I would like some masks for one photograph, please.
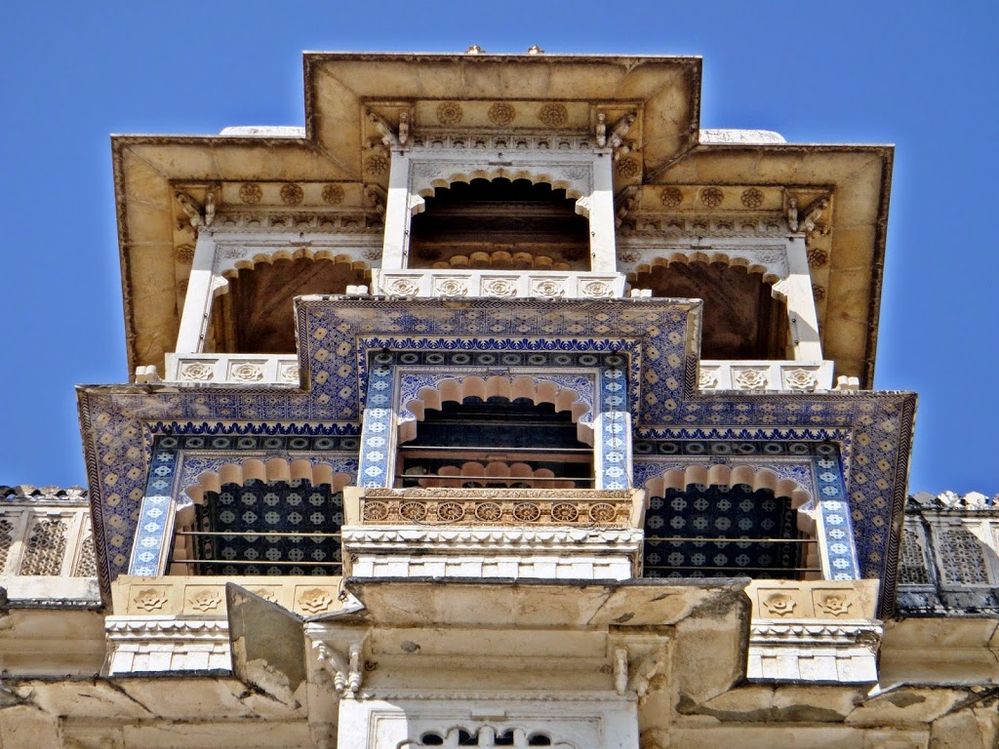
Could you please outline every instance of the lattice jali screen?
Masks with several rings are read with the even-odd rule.
[[[96,562],[90,525],[89,512],[86,507],[56,508],[35,508],[23,505],[0,506],[0,575],[17,576],[69,576],[89,577],[96,576]]]

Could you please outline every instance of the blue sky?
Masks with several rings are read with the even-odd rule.
[[[113,383],[127,380],[108,134],[134,132],[211,133],[232,124],[303,124],[301,50],[463,51],[472,41],[496,52],[522,51],[535,42],[550,52],[692,54],[704,56],[702,127],[775,128],[791,141],[895,143],[896,153],[876,382],[879,389],[915,390],[921,393],[910,489],[999,492],[996,457],[999,404],[994,383],[998,366],[994,283],[999,276],[999,251],[992,226],[999,137],[994,34],[999,30],[999,3],[970,1],[946,8],[931,2],[626,2],[420,2],[68,2],[7,2],[0,32],[0,200],[4,213],[0,388],[0,483],[81,484],[85,480],[73,389],[76,383]]]

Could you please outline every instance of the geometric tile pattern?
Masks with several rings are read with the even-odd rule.
[[[475,299],[445,305],[438,300],[333,299],[312,298],[297,302],[299,365],[307,389],[212,386],[158,391],[136,386],[99,386],[79,389],[78,397],[99,558],[102,588],[127,567],[142,500],[150,467],[156,467],[152,439],[158,435],[358,435],[367,395],[369,356],[382,351],[596,352],[626,356],[628,405],[634,439],[791,440],[831,440],[838,444],[843,463],[843,517],[852,521],[862,576],[883,578],[882,600],[887,609],[893,600],[899,540],[894,521],[904,504],[915,395],[904,393],[697,393],[698,344],[694,335],[701,305],[691,301],[610,299],[564,301]]]

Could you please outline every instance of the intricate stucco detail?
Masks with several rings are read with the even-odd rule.
[[[181,365],[179,373],[181,380],[188,381],[208,381],[214,378],[213,368],[208,363],[196,362],[189,362]]]
[[[763,205],[764,195],[762,191],[755,187],[753,188],[749,188],[743,191],[740,197],[741,202],[744,207],[750,209],[756,209]]]
[[[733,373],[733,383],[738,390],[742,390],[756,392],[765,391],[767,384],[767,378],[765,370],[753,369],[742,369]]]
[[[289,206],[295,206],[302,203],[304,196],[304,192],[302,187],[295,183],[286,183],[281,188],[279,193],[282,203]]]
[[[326,612],[336,607],[337,603],[336,596],[326,589],[318,588],[313,588],[302,592],[298,599],[299,606],[307,613],[314,615]]]
[[[783,617],[788,617],[792,615],[797,605],[793,598],[780,593],[771,595],[763,600],[763,604],[767,612],[774,616]]]
[[[515,296],[517,288],[515,279],[507,279],[499,278],[497,279],[491,279],[484,282],[482,287],[486,296],[503,298]]]
[[[465,116],[461,105],[456,102],[442,102],[436,109],[437,120],[441,125],[452,126],[459,124]]]
[[[549,103],[542,105],[538,112],[538,120],[543,124],[549,127],[554,128],[560,127],[566,123],[568,119],[568,113],[565,105],[558,103]]]
[[[148,588],[139,591],[133,599],[133,603],[134,607],[143,611],[150,613],[161,610],[168,603],[168,598],[163,589],[159,588]]]
[[[504,102],[498,102],[491,105],[488,111],[487,115],[491,123],[498,126],[505,126],[511,123],[516,117],[516,110],[511,104]]]
[[[683,201],[684,196],[682,191],[678,188],[674,187],[664,187],[660,193],[660,201],[663,206],[667,208],[674,208],[679,206]]]
[[[633,495],[631,491],[609,491],[597,493],[583,490],[559,490],[519,489],[499,490],[485,489],[435,488],[431,489],[367,489],[361,501],[362,517],[365,524],[386,524],[397,525],[412,522],[433,525],[459,524],[472,526],[485,525],[505,525],[516,526],[525,523],[544,525],[571,525],[611,527],[627,527],[633,510]],[[423,505],[425,510],[417,511],[414,507]]]
[[[255,183],[243,183],[239,188],[239,195],[240,199],[244,204],[251,205],[255,205],[261,202],[263,195],[263,191],[260,185]]]
[[[343,186],[336,184],[327,184],[322,187],[321,198],[325,204],[333,206],[339,205],[343,202],[345,193]]]
[[[795,369],[785,372],[784,377],[785,386],[790,390],[801,392],[813,392],[819,384],[813,373],[804,369]]]
[[[706,207],[711,208],[716,208],[721,205],[724,199],[724,192],[720,189],[716,187],[708,187],[701,190],[699,195],[701,203]]]
[[[25,544],[25,549],[19,572],[20,575],[59,575],[62,569],[67,543],[68,523],[61,517],[52,518],[38,517],[34,522]]]

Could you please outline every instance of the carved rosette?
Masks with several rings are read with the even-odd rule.
[[[298,205],[302,203],[304,196],[304,192],[302,187],[295,183],[285,183],[280,190],[280,198],[285,205],[292,206]]]
[[[769,596],[763,600],[763,604],[767,611],[774,616],[783,617],[792,615],[797,604],[793,598],[785,594],[777,593]]]
[[[852,606],[852,602],[844,595],[834,593],[825,596],[822,600],[817,602],[815,606],[823,612],[834,617],[846,616]]]
[[[818,382],[813,373],[804,369],[795,369],[784,374],[784,382],[787,389],[798,392],[812,392],[816,389]]]
[[[559,298],[564,296],[565,290],[563,283],[550,279],[544,279],[540,280],[536,280],[532,282],[532,295],[545,298]]]
[[[517,292],[516,281],[509,279],[491,279],[485,281],[482,285],[482,290],[485,296],[504,298],[514,297]]]
[[[468,286],[466,281],[461,279],[447,278],[437,280],[435,284],[435,293],[442,296],[466,296],[468,293]]]
[[[714,187],[709,187],[702,190],[701,189],[700,196],[701,203],[706,207],[713,208],[720,206],[724,199],[724,193],[720,188]]]
[[[217,610],[222,604],[222,595],[216,591],[204,590],[189,598],[188,605],[192,608],[204,613]]]
[[[263,191],[259,184],[253,183],[243,183],[239,189],[239,196],[242,203],[249,205],[255,205],[261,202],[263,195]]]
[[[679,206],[683,201],[683,193],[679,188],[673,187],[665,187],[660,193],[660,201],[663,206],[667,208],[674,208]]]
[[[443,102],[437,106],[436,112],[437,118],[439,123],[446,126],[451,126],[459,124],[463,118],[463,110],[459,103],[453,102]]]
[[[710,390],[715,389],[718,385],[718,376],[712,371],[703,370],[699,372],[698,386],[700,390]]]
[[[491,123],[500,127],[508,125],[515,119],[516,111],[512,105],[506,102],[496,102],[490,106],[487,115]]]
[[[329,611],[335,605],[336,600],[333,594],[326,590],[319,588],[315,588],[304,591],[299,597],[297,603],[301,609],[311,615],[315,615]]]
[[[344,196],[344,190],[342,186],[335,184],[325,184],[322,189],[321,196],[324,203],[328,205],[339,205],[343,202]]]
[[[581,286],[581,292],[583,296],[591,298],[606,298],[612,296],[613,292],[613,288],[611,284],[605,281],[597,280],[584,282]]]
[[[403,278],[399,278],[391,281],[387,286],[386,291],[391,294],[401,296],[416,296],[419,291],[419,285],[417,281],[413,279]]]
[[[182,381],[211,381],[214,377],[214,369],[210,363],[200,362],[188,362],[181,365],[179,371],[179,376]]]
[[[538,120],[543,124],[552,128],[556,128],[565,125],[568,120],[568,112],[564,104],[558,103],[546,103],[538,110]]]
[[[736,389],[745,391],[758,392],[766,390],[767,384],[767,375],[765,370],[757,369],[743,369],[734,373],[733,380]]]
[[[764,197],[763,192],[757,188],[752,187],[743,191],[740,197],[741,202],[744,207],[750,209],[756,209],[763,205]]]
[[[299,365],[297,364],[288,364],[281,369],[280,376],[281,381],[287,383],[298,384],[300,380]]]
[[[165,591],[159,589],[149,588],[140,590],[133,599],[133,605],[137,608],[141,609],[149,613],[162,610],[168,601],[168,597]]]
[[[244,362],[233,365],[229,372],[229,378],[237,382],[255,382],[260,381],[264,378],[263,369],[263,364],[254,362]]]

